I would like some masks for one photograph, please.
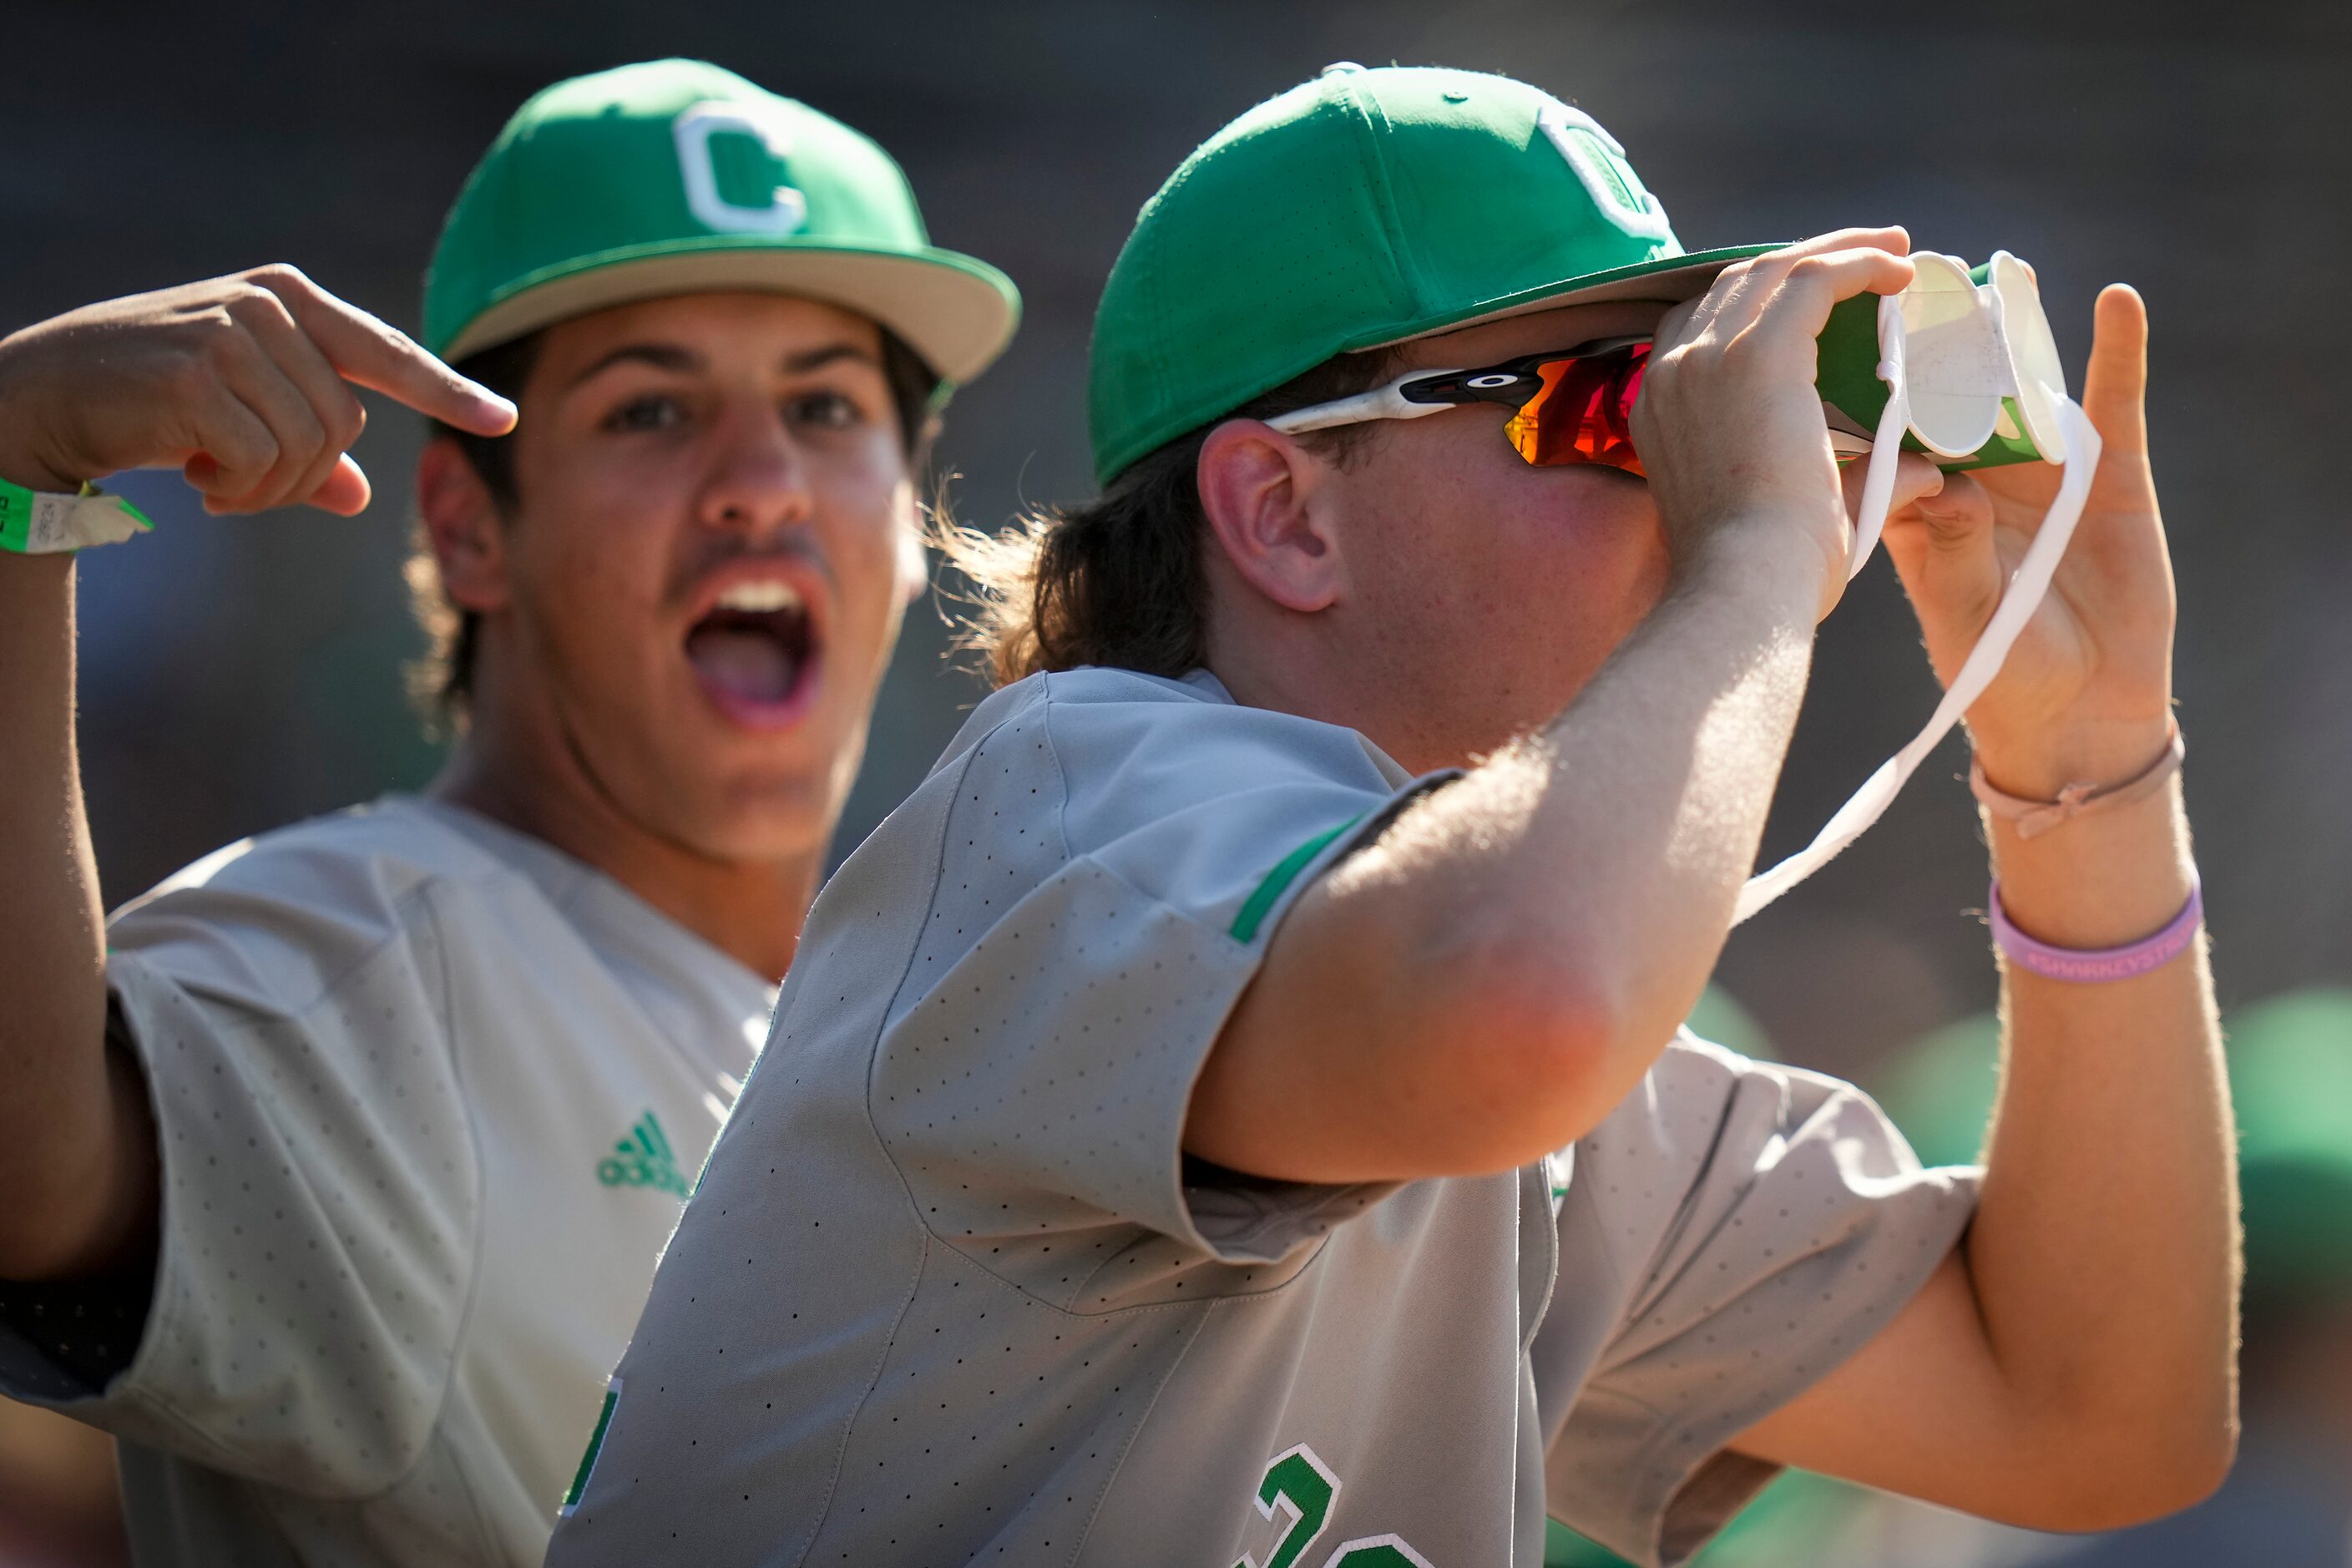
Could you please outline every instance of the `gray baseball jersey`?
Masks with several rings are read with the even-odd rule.
[[[197,864],[115,917],[109,928],[115,1035],[139,1055],[155,1112],[162,1162],[161,1244],[152,1284],[0,1288],[0,1392],[61,1409],[121,1437],[127,1515],[140,1562],[214,1564],[518,1564],[537,1563],[666,1238],[767,1026],[767,984],[605,878],[548,847],[452,807],[398,798],[243,843]]]
[[[1087,669],[1024,680],[983,702],[940,766],[846,863],[819,900],[765,1051],[666,1257],[549,1564],[1199,1564],[1205,1568],[1479,1568],[1540,1562],[1546,1508],[1640,1562],[1680,1561],[1772,1473],[1725,1443],[1815,1380],[1897,1310],[1950,1248],[1972,1207],[1967,1173],[1924,1172],[1873,1105],[1848,1086],[1679,1039],[1614,1116],[1574,1148],[1512,1173],[1390,1185],[1317,1186],[1255,1179],[1188,1161],[1180,1142],[1191,1085],[1277,925],[1302,890],[1424,788],[1351,731],[1234,703],[1215,681]]]

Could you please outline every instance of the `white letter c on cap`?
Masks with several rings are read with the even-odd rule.
[[[1634,237],[1663,241],[1672,236],[1668,217],[1654,195],[1648,192],[1625,159],[1622,146],[1596,121],[1578,109],[1553,101],[1539,110],[1536,124],[1572,169],[1602,215],[1624,233]]]
[[[792,141],[787,128],[761,115],[753,106],[713,100],[696,105],[680,113],[672,125],[688,205],[694,216],[710,229],[724,232],[789,234],[800,228],[807,218],[807,202],[802,191],[788,185],[776,186],[766,206],[741,206],[721,197],[709,144],[714,134],[731,131],[754,137],[779,161],[789,158]]]

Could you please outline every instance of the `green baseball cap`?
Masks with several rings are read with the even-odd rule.
[[[1363,350],[1565,302],[1621,299],[1678,300],[1701,293],[1725,265],[1772,247],[1760,244],[1687,254],[1613,138],[1589,116],[1543,91],[1507,78],[1451,69],[1340,65],[1242,115],[1195,151],[1142,209],[1098,305],[1090,363],[1089,415],[1097,479],[1107,482],[1134,460],[1341,353]]]
[[[562,82],[535,94],[515,114],[469,177],[449,214],[425,280],[424,340],[429,350],[454,361],[557,321],[625,302],[690,292],[768,289],[819,300],[866,316],[900,336],[950,385],[971,380],[1005,348],[1019,320],[1019,295],[1008,277],[984,261],[931,246],[906,176],[874,141],[826,115],[707,62],[675,59],[635,64]]]

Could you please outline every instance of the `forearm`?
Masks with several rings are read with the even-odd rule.
[[[1580,695],[1542,732],[1433,802],[1426,822],[1458,847],[1433,879],[1431,941],[1473,941],[1527,956],[1579,988],[1618,1051],[1601,1113],[1639,1078],[1696,1001],[1727,935],[1735,900],[1752,867],[1810,672],[1819,572],[1772,538],[1734,539],[1685,576]]]
[[[2233,1434],[2237,1193],[2226,1081],[2204,945],[2145,975],[2106,984],[2068,984],[2004,966],[2005,1061],[1979,1213],[1966,1248],[1989,1345],[2008,1386],[2042,1429],[2069,1443],[2135,1457],[2111,1472],[2116,1487],[2217,1480]],[[1990,825],[2002,904],[2020,930],[2059,946],[2096,949],[2127,943],[2161,928],[2181,910],[2192,886],[2189,832],[2177,781],[2158,794],[2025,841],[2003,822]]]
[[[8,890],[10,975],[0,1014],[0,1173],[13,1201],[0,1209],[0,1277],[26,1278],[73,1272],[93,1264],[134,1222],[126,1183],[132,1173],[124,1146],[138,1130],[116,1101],[123,1096],[103,1047],[106,998],[102,910],[79,780],[74,735],[73,572],[70,556],[0,557],[0,886]]]
[[[1759,545],[1691,571],[1555,722],[1428,799],[1318,884],[1286,921],[1196,1089],[1187,1143],[1197,1154],[1264,1174],[1322,1181],[1505,1168],[1570,1142],[1601,1121],[1655,1059],[1700,990],[1726,935],[1736,894],[1751,864],[1808,673],[1819,569]],[[1315,1106],[1308,1121],[1284,1107]]]
[[[346,454],[365,416],[347,382],[377,387],[433,417],[488,436],[512,428],[513,406],[454,373],[402,335],[327,294],[289,267],[268,266],[227,278],[89,306],[0,338],[0,478],[37,490],[63,491],[108,474],[157,466],[180,468],[217,510],[249,511],[305,500],[350,515],[366,505],[367,481]],[[0,994],[0,1177],[11,1200],[0,1207],[0,1279],[84,1273],[136,1258],[150,1242],[157,1205],[155,1136],[137,1063],[104,1045],[107,999],[102,911],[79,781],[74,723],[73,580],[70,558],[0,556],[0,899],[6,900],[9,978]]]

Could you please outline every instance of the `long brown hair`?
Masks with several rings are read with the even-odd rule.
[[[1334,357],[1223,416],[1161,446],[1116,475],[1097,499],[1076,507],[1034,510],[997,535],[957,525],[943,508],[933,508],[927,538],[970,583],[960,645],[979,654],[992,684],[1005,685],[1036,673],[1100,664],[1175,678],[1200,665],[1205,657],[1207,591],[1203,560],[1206,527],[1195,475],[1209,431],[1229,417],[1265,418],[1372,388],[1392,374],[1393,352],[1376,350]],[[1299,437],[1343,464],[1373,426],[1353,425]]]

